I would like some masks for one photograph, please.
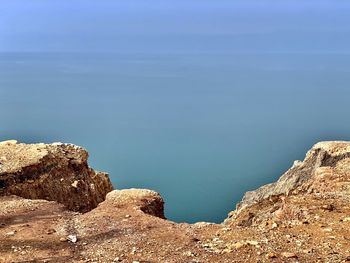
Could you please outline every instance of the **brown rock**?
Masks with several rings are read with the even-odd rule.
[[[30,199],[44,199],[61,203],[72,210],[85,212],[94,208],[105,199],[106,194],[113,189],[107,174],[93,171],[87,164],[88,154],[83,148],[70,144],[63,144],[59,143],[51,144],[18,144],[15,142],[4,142],[0,144],[0,155],[2,158],[0,169],[0,195],[15,195]],[[79,191],[76,190],[79,185]]]
[[[268,252],[266,255],[266,258],[269,259],[277,258],[277,255],[276,254],[272,252]]]
[[[311,178],[318,175],[317,168],[321,168],[325,166],[335,166],[336,164],[350,155],[350,143],[346,142],[319,142],[307,153],[303,162],[297,161],[294,164],[285,174],[281,176],[277,182],[263,186],[254,191],[248,192],[245,194],[241,202],[237,205],[237,209],[236,213],[239,213],[243,209],[265,199],[283,194],[288,194],[305,183]]]
[[[107,194],[106,199],[102,206],[108,206],[123,207],[127,207],[127,206],[131,207],[135,210],[140,210],[145,213],[156,217],[165,218],[164,213],[164,202],[161,196],[157,193],[153,191],[145,189],[125,189],[123,190],[115,190]],[[124,217],[129,218],[132,216],[128,214]]]

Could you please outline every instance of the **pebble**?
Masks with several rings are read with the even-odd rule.
[[[332,232],[332,228],[324,228],[323,231],[328,232]]]
[[[77,241],[77,236],[75,235],[68,235],[67,238],[67,240],[73,243],[76,243]]]
[[[6,232],[6,236],[11,236],[15,235],[15,232],[17,231],[11,231],[7,233]]]
[[[75,180],[71,185],[72,187],[77,188],[78,188],[78,180]]]
[[[289,252],[283,252],[281,255],[286,258],[297,258],[297,255],[295,253]]]

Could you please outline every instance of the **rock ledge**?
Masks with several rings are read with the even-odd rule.
[[[106,194],[113,189],[112,185],[107,174],[95,171],[88,166],[88,154],[86,150],[80,147],[70,144],[57,143],[49,144],[20,144],[15,141],[6,141],[0,143],[0,195],[15,195],[29,199],[43,199],[51,201],[56,201],[65,205],[68,209],[82,212],[86,212],[94,208],[105,199]]]

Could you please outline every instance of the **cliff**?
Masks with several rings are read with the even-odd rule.
[[[350,162],[350,143],[340,141],[336,142],[320,142],[313,146],[311,150],[307,152],[305,159],[302,161],[295,161],[292,167],[284,174],[280,177],[278,181],[261,187],[255,191],[247,192],[244,196],[241,202],[236,205],[236,210],[231,213],[229,217],[236,217],[244,210],[265,200],[273,200],[281,196],[304,194],[311,191],[324,191],[328,183],[329,187],[335,183],[334,176],[338,176],[337,182],[342,174],[338,173],[340,168],[345,172],[350,172],[348,170]],[[323,180],[325,185],[320,184],[320,180]],[[316,188],[314,184],[318,184]],[[227,222],[231,220],[228,218]]]
[[[12,141],[0,143],[0,205],[0,262],[203,262],[350,262],[350,142],[324,142],[316,144],[307,154],[303,162],[298,161],[276,182],[247,193],[237,207],[221,225],[202,222],[194,224],[178,224],[164,219],[164,201],[158,193],[149,190],[137,189],[113,190],[107,175],[93,171],[87,164],[87,151],[74,145],[60,144],[46,145],[42,144],[26,145]]]
[[[65,205],[68,209],[76,211],[86,212],[94,208],[105,199],[105,195],[113,189],[112,185],[107,174],[100,172],[96,172],[87,165],[88,154],[87,151],[80,147],[69,144],[56,143],[51,145],[45,144],[19,144],[15,141],[5,141],[0,144],[0,195],[15,195],[29,199],[43,199],[58,202]]]

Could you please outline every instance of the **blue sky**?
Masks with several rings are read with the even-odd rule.
[[[0,51],[63,51],[164,52],[260,52],[264,51],[287,52],[348,52],[350,45],[350,4],[346,1],[265,1],[232,1],[184,0],[170,1],[164,0],[134,1],[118,1],[64,0],[58,1],[36,0],[0,0]]]

